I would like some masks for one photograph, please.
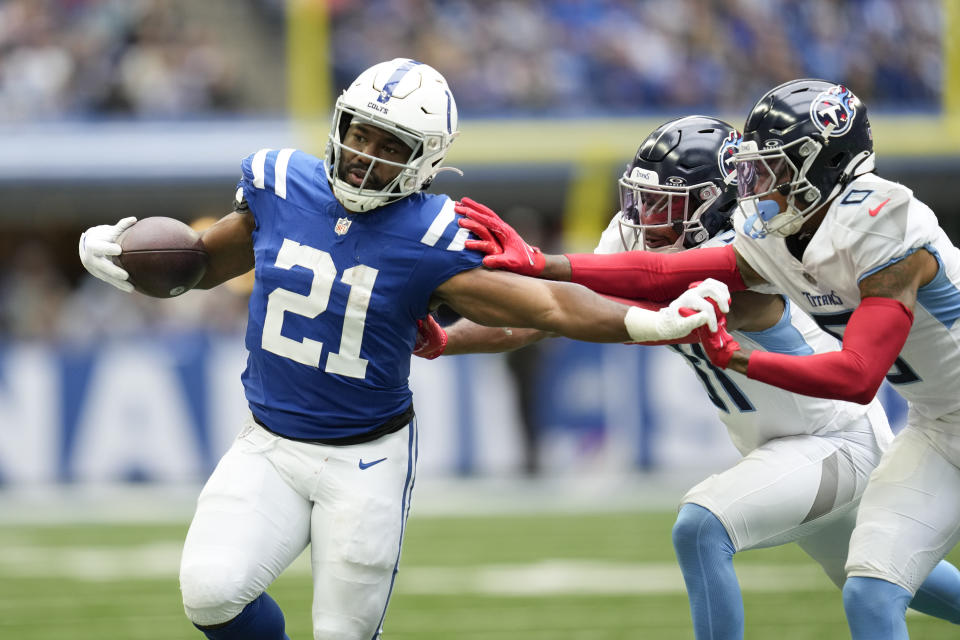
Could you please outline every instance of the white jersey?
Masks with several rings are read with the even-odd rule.
[[[804,252],[802,262],[791,255],[781,237],[754,238],[740,232],[745,219],[739,211],[733,222],[738,232],[733,246],[757,273],[804,308],[821,327],[840,338],[851,315],[860,302],[859,281],[922,248],[934,255],[941,267],[932,281],[919,289],[912,328],[899,357],[886,377],[910,403],[911,409],[931,422],[960,411],[960,297],[960,249],[954,246],[940,227],[933,212],[914,197],[908,188],[871,174],[856,178],[830,205],[824,219]]]
[[[749,378],[731,369],[721,369],[712,365],[699,343],[667,346],[680,354],[693,369],[727,429],[732,442],[743,455],[773,439],[787,436],[841,431],[870,412],[872,416],[882,415],[882,408],[876,399],[869,405],[811,397],[790,392]],[[760,332],[732,331],[732,335],[742,345],[761,350],[794,355],[806,355],[838,350],[840,346],[837,340],[820,329],[812,319],[795,305],[786,300],[784,314],[776,325]],[[600,254],[624,252],[617,214],[610,222],[594,252]],[[884,419],[875,419],[876,438],[883,449],[891,441],[892,435]],[[733,241],[734,232],[730,229],[701,246],[719,246]]]

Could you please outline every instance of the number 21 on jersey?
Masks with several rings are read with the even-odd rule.
[[[326,311],[334,282],[338,272],[329,253],[285,238],[275,261],[275,267],[286,269],[301,266],[314,272],[309,294],[303,295],[279,287],[271,292],[268,297],[261,345],[263,349],[305,365],[319,369],[324,343],[306,337],[298,341],[282,335],[281,331],[285,313],[289,312],[312,319]],[[368,360],[359,358],[367,311],[378,270],[364,265],[357,265],[345,270],[340,281],[350,286],[338,353],[329,353],[324,372],[364,379]]]

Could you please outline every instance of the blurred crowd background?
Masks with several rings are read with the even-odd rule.
[[[267,29],[238,29],[234,35],[216,25],[217,11],[203,2],[190,3],[161,0],[5,0],[0,5],[0,120],[9,121],[126,117],[151,118],[195,117],[210,114],[226,115],[247,113],[263,109],[265,103],[240,93],[242,71],[237,54],[243,50],[246,37],[268,38]],[[253,17],[277,18],[263,3],[240,1],[251,10],[264,6]],[[283,105],[270,101],[266,108],[280,109]],[[237,18],[251,17],[245,9]],[[237,19],[236,26],[244,26],[244,19]]]
[[[945,0],[0,0],[0,139],[36,153],[26,165],[9,155],[5,166],[19,169],[17,178],[0,169],[0,350],[25,345],[89,344],[118,335],[201,329],[235,335],[244,328],[246,282],[166,302],[121,294],[86,275],[76,256],[76,243],[82,229],[146,211],[153,215],[171,198],[168,214],[201,227],[228,210],[235,184],[233,163],[207,174],[201,171],[165,181],[152,173],[120,179],[87,179],[77,167],[62,168],[64,151],[50,127],[91,146],[83,161],[95,169],[102,132],[119,125],[154,132],[131,143],[131,154],[162,156],[163,141],[199,122],[196,145],[215,145],[201,129],[216,129],[238,138],[289,120],[292,77],[328,83],[321,95],[334,96],[365,68],[384,59],[409,56],[434,65],[447,77],[460,109],[462,131],[481,121],[494,128],[561,118],[576,126],[596,118],[614,118],[628,129],[637,117],[646,125],[692,112],[741,115],[771,86],[801,76],[825,77],[849,84],[870,107],[871,116],[939,118],[944,100],[947,53],[955,34],[946,31]],[[503,147],[503,167],[479,164],[464,183],[438,182],[444,192],[490,201],[531,240],[549,250],[562,250],[572,181],[583,167],[568,161],[517,166],[514,147]],[[517,379],[528,447],[536,447],[530,396],[539,371],[537,361],[520,357],[506,363]],[[317,57],[300,61],[300,76],[288,74],[292,57],[310,49],[290,47],[287,37],[297,15],[317,16]],[[615,178],[628,157],[603,160],[599,180],[614,211]],[[900,166],[929,165],[941,173],[956,171],[960,157],[908,157]],[[201,187],[218,196],[190,199],[188,189]],[[331,105],[317,105],[316,118],[326,120]],[[649,129],[630,129],[637,145]],[[538,461],[530,453],[523,465],[535,471]],[[323,139],[315,139],[310,152],[322,153]]]
[[[652,112],[742,111],[769,87],[800,75],[849,79],[869,105],[880,110],[936,110],[941,94],[943,32],[938,0],[329,0],[331,26],[330,51],[335,87],[343,87],[373,62],[402,55],[437,65],[447,77],[465,116],[559,115],[585,117],[607,114],[630,115]],[[281,39],[284,4],[278,0],[206,0],[200,3],[171,0],[4,0],[0,5],[0,119],[7,121],[62,118],[235,116],[239,114],[282,114],[285,108],[283,91],[263,91],[268,75],[278,75],[277,59],[250,65],[250,53],[266,51],[264,40]]]
[[[334,3],[334,60],[338,84],[345,84],[374,59],[393,57],[395,51],[409,51],[414,58],[439,62],[467,115],[527,115],[558,114],[582,117],[606,114],[631,115],[653,111],[674,113],[744,111],[769,88],[785,80],[805,76],[856,79],[857,93],[875,107],[895,109],[935,109],[940,105],[942,28],[938,0],[567,0],[491,1],[374,0]]]
[[[769,86],[798,76],[825,76],[850,82],[874,113],[937,112],[941,102],[944,40],[940,0],[327,0],[328,13],[328,58],[315,63],[331,65],[334,95],[370,63],[404,55],[434,64],[448,77],[465,123],[472,118],[574,117],[660,115],[664,118],[687,113],[743,113]],[[208,119],[281,118],[285,117],[284,0],[0,0],[0,123],[95,122],[132,119],[168,123]],[[45,232],[34,224],[23,231],[22,212],[0,208],[0,226],[7,240],[0,244],[0,336],[37,339],[71,334],[77,322],[61,320],[61,306],[77,307],[72,295],[85,280],[68,247],[86,223],[103,223],[135,211],[109,211],[64,225],[53,219]],[[559,239],[555,212],[525,210],[511,214],[534,220],[520,223],[546,243]],[[216,211],[171,211],[186,220]],[[222,325],[220,315],[198,314]]]

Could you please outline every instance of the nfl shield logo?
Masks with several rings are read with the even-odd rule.
[[[342,235],[346,234],[349,229],[352,221],[350,219],[343,217],[345,218],[339,218],[335,226],[335,231],[338,235]]]

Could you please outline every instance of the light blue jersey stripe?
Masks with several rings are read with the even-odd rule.
[[[747,336],[769,352],[793,355],[808,355],[813,354],[814,350],[801,333],[791,322],[791,302],[784,297],[785,308],[781,319],[773,326],[761,331],[754,332],[740,331],[743,335]]]
[[[858,279],[858,283],[871,275],[907,258],[918,250],[918,248],[913,248],[902,255],[890,260],[885,264],[875,267],[861,275]],[[924,247],[932,252],[933,252],[932,248],[928,247]]]
[[[960,293],[955,284],[950,281],[946,275],[940,255],[932,245],[925,245],[924,248],[936,258],[939,266],[937,274],[929,283],[918,289],[917,300],[920,305],[948,329],[960,318]],[[914,248],[902,255],[865,273],[860,277],[859,281],[889,266],[902,260],[916,252],[919,248]]]
[[[933,280],[918,289],[917,298],[918,303],[949,330],[960,316],[960,293],[955,284],[950,281],[945,272],[942,260],[938,252],[930,246],[924,247],[938,260],[939,268]]]

